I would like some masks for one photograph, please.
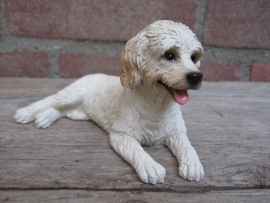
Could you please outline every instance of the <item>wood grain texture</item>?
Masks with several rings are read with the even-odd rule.
[[[164,184],[150,185],[142,183],[132,167],[116,154],[109,144],[109,136],[93,122],[85,121],[73,121],[66,119],[60,119],[49,128],[41,130],[36,128],[33,123],[25,125],[16,124],[13,119],[14,114],[17,109],[56,92],[75,80],[51,79],[22,79],[0,78],[0,190],[13,189],[70,189],[109,190],[116,191],[129,190],[151,192],[157,191],[168,192],[206,192],[220,190],[228,190],[262,188],[269,188],[270,182],[270,83],[244,83],[236,82],[204,83],[202,88],[197,91],[189,91],[190,97],[190,102],[182,108],[188,131],[188,135],[192,144],[198,153],[205,170],[205,176],[199,183],[186,181],[180,178],[177,171],[178,164],[175,158],[167,148],[161,145],[144,148],[156,160],[165,167],[167,174]]]
[[[193,203],[197,202],[204,203],[214,202],[231,203],[235,202],[239,203],[243,202],[248,203],[260,202],[261,203],[266,203],[270,202],[270,190],[244,190],[228,191],[214,192],[194,194],[195,193],[183,193],[153,192],[131,191],[123,191],[119,192],[113,191],[96,191],[74,190],[48,190],[46,191],[0,191],[0,202],[9,202],[32,203],[45,203],[49,202],[51,203],[55,202],[62,203],[87,203],[91,202],[96,203],[147,203]]]

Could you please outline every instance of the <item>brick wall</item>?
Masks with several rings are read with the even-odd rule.
[[[204,47],[205,53],[202,59],[202,70],[205,80],[214,81],[270,81],[270,0],[225,0],[132,0],[29,0],[1,0],[0,11],[0,77],[79,77],[90,73],[101,72],[116,75],[120,75],[120,54],[127,41],[146,26],[158,19],[167,19],[182,22],[190,27],[197,35]]]

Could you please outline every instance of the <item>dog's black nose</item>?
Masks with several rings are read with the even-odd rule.
[[[194,85],[192,86],[199,84],[197,83],[201,82],[203,75],[202,73],[198,72],[194,72],[187,74],[187,79],[190,85]]]

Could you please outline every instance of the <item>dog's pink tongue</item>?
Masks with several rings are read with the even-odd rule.
[[[174,95],[175,100],[178,104],[183,105],[187,103],[189,99],[189,94],[188,96],[187,90],[179,90],[173,89]]]

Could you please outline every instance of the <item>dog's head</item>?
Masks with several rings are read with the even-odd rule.
[[[186,104],[187,90],[190,89],[198,89],[201,87],[202,79],[202,75],[198,69],[200,65],[200,59],[203,53],[203,48],[193,32],[186,26],[180,23],[163,20],[161,21],[157,21],[147,27],[130,40],[127,43],[122,53],[122,66],[121,81],[122,85],[128,89],[134,89],[138,87],[142,84],[149,84],[161,89],[167,93],[171,94],[176,102],[180,104]]]

